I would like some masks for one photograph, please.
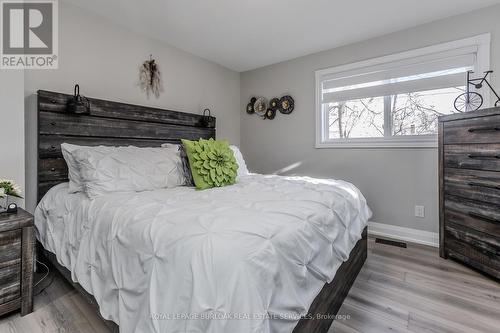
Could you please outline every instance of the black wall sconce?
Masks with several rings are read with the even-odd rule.
[[[204,127],[215,127],[215,117],[212,117],[211,114],[211,110],[207,108],[205,110],[204,108],[203,114],[202,123]]]
[[[70,99],[67,105],[67,111],[71,113],[80,114],[90,114],[90,101],[85,97],[80,95],[80,89],[78,84],[76,84],[74,88],[74,98]]]

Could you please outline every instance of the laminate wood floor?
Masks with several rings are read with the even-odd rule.
[[[424,246],[409,244],[407,249],[376,243],[370,238],[368,259],[339,313],[344,318],[336,321],[328,333],[386,332],[487,333],[500,333],[500,284],[452,261],[439,258],[437,249]],[[107,328],[93,310],[79,294],[57,274],[53,274],[54,282],[35,299],[34,313],[21,318],[18,312],[0,318],[0,333],[45,333],[49,332],[72,333],[108,333]]]

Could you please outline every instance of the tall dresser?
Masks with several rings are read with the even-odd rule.
[[[440,256],[444,258],[453,258],[500,280],[500,107],[472,112],[439,117],[439,163],[440,219]]]

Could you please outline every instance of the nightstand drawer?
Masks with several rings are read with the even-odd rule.
[[[15,213],[4,213],[0,214],[0,316],[9,312],[21,309],[21,316],[26,315],[32,311],[33,297],[33,275],[35,238],[34,233],[33,216],[21,208]]]
[[[20,280],[21,274],[20,265],[19,264],[0,269],[0,304],[8,302],[12,300],[20,297]]]
[[[0,269],[9,266],[15,265],[20,263],[21,257],[22,229],[18,229],[13,231],[3,232],[0,233]]]

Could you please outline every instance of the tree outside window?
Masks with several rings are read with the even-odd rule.
[[[372,97],[340,102],[324,104],[328,114],[329,139],[372,138],[380,138],[388,136],[412,136],[437,134],[439,116],[457,112],[452,105],[455,98],[464,91],[465,87],[448,88],[378,97]]]

